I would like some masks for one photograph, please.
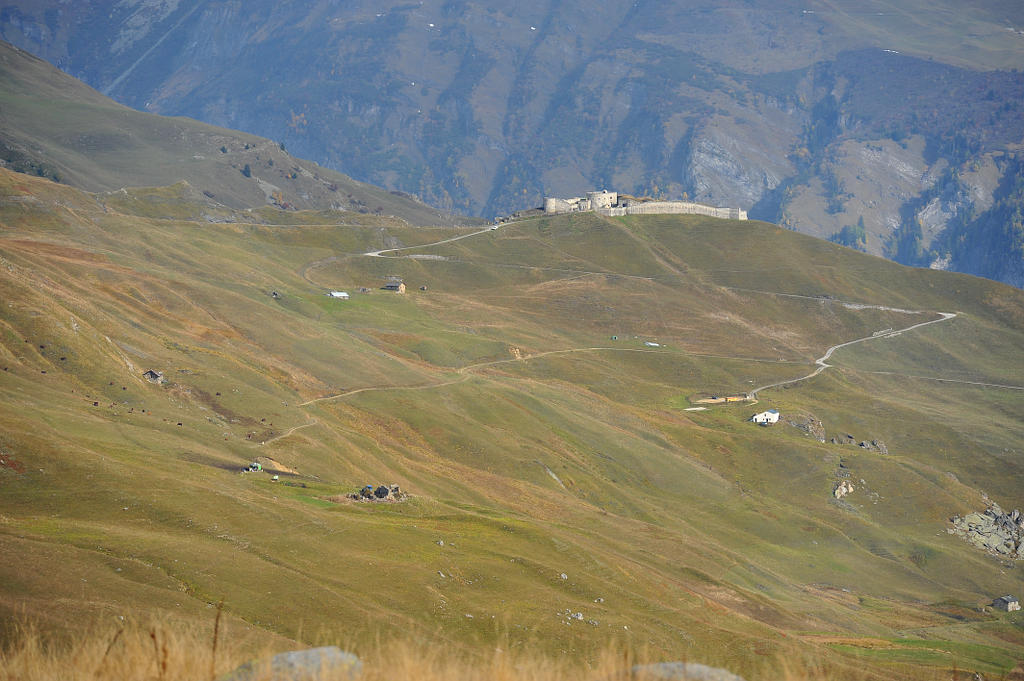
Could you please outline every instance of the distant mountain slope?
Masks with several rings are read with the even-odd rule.
[[[41,60],[9,44],[0,41],[0,159],[9,168],[46,177],[91,191],[114,190],[128,186],[160,186],[186,181],[194,196],[212,205],[236,209],[274,205],[284,209],[331,209],[397,215],[415,224],[448,224],[457,219],[412,199],[365,184],[290,155],[280,143],[186,119],[164,117],[139,112],[120,105]]]
[[[969,246],[957,250],[957,259],[953,264],[957,270],[993,277],[1024,289],[1024,160],[1017,157],[1009,163],[1001,184],[994,196],[993,206],[957,229],[950,235],[951,239],[964,240]]]
[[[872,254],[939,268],[990,262],[1006,241],[949,238],[974,215],[988,209],[1006,171],[1002,154],[1019,154],[1024,131],[1020,107],[1024,92],[1024,3],[988,0],[965,7],[951,0],[812,0],[798,5],[784,0],[659,2],[616,0],[598,5],[580,0],[525,0],[512,6],[490,0],[284,4],[263,0],[236,3],[165,0],[113,3],[66,3],[55,0],[15,0],[0,10],[0,36],[37,53],[125,104],[148,111],[189,117],[283,141],[291,152],[387,188],[408,192],[445,210],[488,217],[538,205],[545,194],[571,196],[596,187],[747,208],[753,216],[827,239],[857,231],[849,242]],[[993,277],[1005,276],[999,268],[970,271]]]

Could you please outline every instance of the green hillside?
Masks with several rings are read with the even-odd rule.
[[[524,220],[474,234],[467,228],[413,228],[399,220],[362,214],[261,211],[251,221],[209,222],[182,187],[93,195],[27,175],[0,171],[0,569],[1,618],[27,618],[52,631],[88,629],[120,616],[169,618],[209,626],[221,598],[231,628],[311,643],[342,641],[356,652],[381,636],[402,635],[469,649],[507,645],[586,662],[613,643],[644,650],[654,659],[690,659],[725,666],[751,680],[774,678],[784,663],[826,678],[945,678],[953,667],[998,678],[1024,657],[1021,615],[978,610],[996,595],[1024,592],[1024,572],[946,533],[949,516],[985,509],[986,497],[1009,509],[1019,506],[1024,402],[1024,295],[1014,288],[964,275],[912,269],[762,223],[673,216],[609,219],[588,215]],[[736,394],[806,375],[829,346],[938,319],[938,312],[957,313],[948,320],[839,349],[817,378],[759,392],[758,401],[687,412],[699,398]],[[397,484],[411,496],[398,503],[353,502],[344,496],[368,484]],[[776,427],[758,428],[746,419],[771,407],[784,415]],[[829,440],[883,441],[888,454]],[[380,290],[393,277],[407,283],[405,295]],[[841,501],[831,491],[844,478],[856,489]],[[327,297],[329,290],[347,290],[349,301]],[[380,258],[361,254],[400,245]],[[264,472],[241,473],[254,460]]]
[[[32,55],[0,40],[0,159],[5,167],[48,178],[90,191],[115,191],[125,187],[160,186],[183,182],[195,212],[222,221],[224,209],[245,209],[271,205],[281,209],[329,209],[398,216],[415,224],[459,224],[467,221],[444,213],[398,192],[389,192],[289,155],[283,143],[182,118],[169,118],[139,112],[118,104]]]

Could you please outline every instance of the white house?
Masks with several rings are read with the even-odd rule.
[[[771,409],[752,416],[750,420],[761,425],[770,425],[778,422],[780,415],[777,409]]]
[[[349,293],[342,291],[332,291],[327,294],[331,298],[349,299]]]

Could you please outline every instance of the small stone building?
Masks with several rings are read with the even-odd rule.
[[[1011,595],[1006,595],[995,599],[992,603],[992,606],[997,609],[1009,612],[1022,610],[1017,598]]]

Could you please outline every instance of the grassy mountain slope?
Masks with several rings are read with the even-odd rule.
[[[191,200],[206,204],[205,210],[216,215],[219,208],[252,208],[272,204],[285,209],[330,209],[359,211],[400,216],[416,224],[451,224],[457,219],[409,198],[355,181],[345,175],[290,156],[281,143],[180,118],[168,118],[141,113],[118,104],[44,62],[6,43],[0,43],[0,156],[9,168],[50,178],[91,191],[116,190],[125,187],[168,185],[187,180]]]
[[[357,652],[381,635],[399,634],[468,649],[498,644],[587,662],[614,640],[660,659],[692,659],[726,666],[749,679],[773,678],[783,661],[832,677],[929,678],[955,667],[999,676],[1024,656],[1018,616],[979,612],[977,605],[1023,586],[1021,568],[991,558],[945,532],[949,515],[984,508],[984,493],[1009,509],[1019,504],[1024,297],[1014,288],[967,276],[907,268],[769,225],[674,216],[606,219],[591,215],[526,220],[475,234],[464,228],[418,228],[381,216],[263,211],[254,222],[209,223],[178,187],[92,195],[23,174],[0,171],[0,487],[0,608],[63,630],[120,615],[154,615],[210,624],[212,603],[224,598],[229,627],[307,642],[343,641]],[[684,412],[698,396],[728,394],[807,375],[828,346],[939,318],[935,311],[958,313],[950,320],[838,350],[828,370],[812,380],[759,393],[760,403]],[[354,503],[342,496],[368,483],[398,483],[413,496],[403,503]],[[821,424],[826,443],[790,424],[760,429],[745,419],[768,406],[799,424]],[[846,434],[886,443],[888,455],[826,441]],[[857,489],[841,502],[831,492],[845,470]],[[379,291],[390,276],[404,278],[407,295]],[[360,255],[398,244],[409,248],[386,257]],[[352,291],[349,302],[327,298],[325,290]],[[147,369],[164,372],[161,385],[142,377]],[[257,459],[266,473],[238,472]]]

